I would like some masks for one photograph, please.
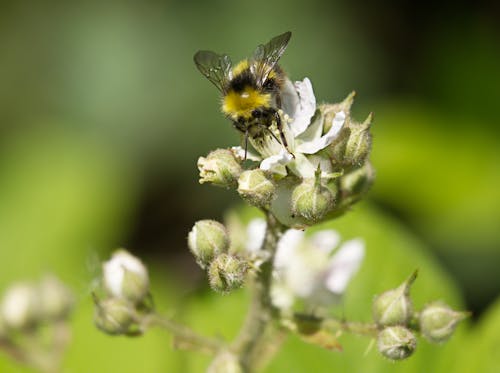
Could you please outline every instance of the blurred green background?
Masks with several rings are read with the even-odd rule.
[[[347,316],[367,318],[372,295],[400,282],[418,266],[423,282],[414,290],[419,299],[441,298],[474,312],[473,328],[448,346],[427,348],[440,362],[467,347],[471,361],[477,360],[482,341],[498,353],[499,307],[493,305],[500,289],[500,125],[497,112],[500,95],[500,5],[491,1],[382,1],[362,2],[311,0],[233,2],[225,1],[1,1],[0,7],[0,290],[18,279],[34,279],[44,272],[54,272],[75,289],[80,303],[75,318],[75,337],[63,369],[68,372],[202,371],[203,360],[195,367],[186,353],[169,352],[169,337],[156,330],[138,341],[104,336],[93,329],[89,287],[99,261],[117,247],[126,247],[151,266],[153,286],[160,309],[174,309],[177,315],[206,329],[216,324],[221,312],[234,315],[236,328],[244,308],[244,292],[221,299],[208,293],[202,273],[187,252],[185,238],[195,219],[222,218],[225,211],[239,201],[235,193],[197,184],[196,159],[214,148],[238,144],[239,136],[219,112],[217,91],[195,68],[191,57],[199,48],[229,53],[236,60],[250,54],[257,45],[289,29],[294,34],[281,63],[292,79],[311,78],[318,101],[337,102],[356,89],[354,116],[361,120],[371,111],[375,112],[373,162],[377,171],[377,181],[366,202],[333,225],[347,237],[365,236],[372,257],[358,277],[345,304]],[[407,364],[389,365],[372,350],[362,364],[358,362],[369,342],[356,340],[349,353],[338,356],[290,342],[270,371],[305,372],[314,363],[360,371],[426,371],[423,364],[430,359],[425,347]],[[0,354],[0,372],[23,371]],[[210,332],[234,335],[234,329],[226,325]],[[461,368],[479,365],[464,361],[457,364]]]

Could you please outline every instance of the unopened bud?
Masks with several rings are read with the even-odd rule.
[[[382,355],[391,360],[402,360],[407,358],[412,355],[416,348],[417,342],[415,335],[411,331],[404,327],[400,326],[392,326],[384,328],[381,332],[380,330],[377,341],[378,350]]]
[[[370,127],[372,119],[372,114],[370,114],[363,124],[359,124],[351,122],[350,125],[350,134],[346,144],[346,147],[343,162],[344,166],[358,167],[362,165],[369,155],[371,147],[371,140]]]
[[[379,325],[385,326],[396,325],[407,325],[412,317],[413,315],[413,305],[409,294],[410,288],[416,277],[416,272],[402,284],[402,285],[395,289],[389,290],[378,296],[374,301],[372,310],[374,321]]]
[[[202,268],[206,268],[211,263],[215,256],[227,252],[230,243],[228,233],[224,225],[214,220],[201,220],[196,222],[188,236],[188,246],[195,257],[197,262]]]
[[[211,152],[205,157],[200,157],[198,160],[198,168],[200,172],[200,183],[211,183],[215,185],[228,188],[231,187],[235,187],[239,176],[242,171],[242,167],[232,151],[228,149],[218,149]]]
[[[132,324],[135,322],[134,311],[133,307],[127,300],[119,298],[110,298],[100,301],[96,301],[96,309],[94,317],[95,325],[102,331],[108,334],[113,335],[123,334],[128,332]]]
[[[296,215],[300,216],[311,223],[319,221],[323,218],[333,209],[337,192],[333,189],[323,185],[318,175],[314,178],[306,179],[293,190],[291,199],[292,201],[292,212]]]
[[[350,203],[352,203],[360,199],[369,190],[373,183],[375,176],[375,172],[372,165],[367,161],[363,166],[355,170],[345,174],[341,178],[341,187],[342,195],[349,199]]]
[[[0,316],[3,320],[6,328],[13,330],[23,330],[34,326],[40,319],[40,311],[39,313],[40,299],[37,290],[34,286],[28,283],[18,283],[10,287],[6,292],[3,298],[0,311]]]
[[[268,178],[263,170],[258,169],[243,171],[238,180],[238,193],[249,203],[258,207],[264,207],[269,205],[275,196],[276,187],[273,181]]]
[[[73,307],[74,303],[74,297],[70,290],[60,281],[54,275],[47,275],[42,280],[39,286],[40,306],[41,317],[45,320],[61,320],[66,319]]]
[[[236,355],[228,351],[220,352],[213,361],[208,368],[207,373],[243,373],[243,370]]]
[[[139,303],[145,299],[149,291],[149,278],[147,269],[143,263],[136,257],[124,250],[118,250],[113,254],[111,259],[103,264],[103,280],[105,288],[110,295],[114,297],[125,299],[135,304]]]
[[[249,267],[247,263],[237,257],[226,254],[220,254],[211,263],[208,271],[209,283],[213,290],[222,293],[227,293],[242,286],[243,284]]]
[[[419,317],[420,329],[423,336],[429,341],[433,343],[439,343],[444,342],[450,338],[455,330],[457,324],[468,316],[468,314],[464,312],[459,312],[455,311],[445,304],[440,302],[435,302],[426,306],[421,312]]]

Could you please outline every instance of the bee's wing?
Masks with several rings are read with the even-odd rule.
[[[291,32],[286,32],[273,38],[267,43],[263,45],[259,45],[255,50],[252,59],[251,68],[256,77],[258,84],[262,86],[284,52],[291,37]]]
[[[194,61],[200,72],[218,88],[221,92],[225,91],[229,77],[232,65],[229,56],[225,55],[219,55],[211,51],[198,51],[194,56]]]

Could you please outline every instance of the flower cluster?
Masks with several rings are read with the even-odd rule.
[[[106,333],[113,335],[123,334],[128,335],[136,335],[142,333],[142,329],[140,325],[140,321],[143,315],[148,314],[152,309],[152,305],[149,296],[149,278],[147,269],[141,261],[136,257],[121,249],[116,251],[108,261],[103,263],[101,283],[102,283],[102,296],[94,295],[94,300],[96,304],[95,321],[96,326]]]
[[[0,302],[0,348],[4,348],[6,352],[19,361],[36,369],[44,371],[58,371],[63,353],[70,339],[70,335],[68,323],[70,315],[74,305],[74,297],[71,291],[58,279],[52,275],[45,275],[42,279],[36,282],[19,282],[12,285],[5,291]]]
[[[208,183],[229,188],[236,188],[243,199],[253,205],[271,212],[284,225],[295,228],[303,228],[324,220],[338,216],[344,212],[365,194],[373,182],[374,172],[368,158],[371,146],[371,136],[369,131],[372,118],[371,114],[363,123],[356,123],[350,116],[350,109],[353,102],[354,94],[349,95],[342,103],[317,105],[311,82],[307,78],[294,84],[289,81],[284,85],[280,115],[283,122],[283,133],[287,143],[287,148],[278,139],[277,129],[271,127],[272,135],[249,138],[252,149],[248,150],[238,146],[230,149],[219,149],[199,159],[200,183]],[[244,157],[254,162],[248,169],[244,168]]]

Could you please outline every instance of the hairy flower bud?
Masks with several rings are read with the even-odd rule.
[[[113,297],[125,299],[135,304],[139,303],[145,299],[149,291],[149,278],[147,269],[139,259],[122,249],[117,251],[113,254],[111,259],[103,264],[103,281],[106,291]]]
[[[203,268],[207,267],[217,255],[227,252],[230,243],[228,233],[224,225],[214,220],[201,220],[196,222],[188,236],[188,246],[195,257],[198,264]]]
[[[300,216],[310,223],[319,221],[323,218],[333,209],[336,196],[336,190],[323,185],[318,172],[315,178],[306,179],[293,190],[291,199],[292,203],[291,207],[293,214]]]
[[[60,281],[54,275],[47,275],[42,280],[39,286],[40,308],[41,317],[45,320],[64,320],[72,310],[74,303],[74,297],[70,290]]]
[[[344,167],[359,167],[365,162],[370,152],[371,146],[371,140],[370,127],[373,115],[371,113],[367,118],[364,123],[361,124],[350,122],[350,134],[346,144],[345,153],[343,159],[343,163]]]
[[[121,298],[109,298],[96,302],[96,309],[94,317],[95,325],[102,331],[108,334],[113,335],[123,334],[127,332],[135,321],[133,306],[126,300]]]
[[[2,318],[7,329],[16,330],[23,330],[34,326],[40,319],[40,311],[39,313],[40,299],[36,287],[28,283],[18,283],[11,286],[6,292],[3,298],[0,308],[0,318]]]
[[[423,336],[429,341],[433,343],[439,343],[444,342],[451,337],[458,323],[467,317],[469,315],[464,312],[459,312],[455,311],[445,304],[440,302],[435,302],[426,306],[421,312],[419,316],[420,329]]]
[[[211,183],[215,185],[228,188],[235,187],[239,176],[242,171],[242,167],[232,151],[228,149],[218,149],[209,153],[206,158],[201,156],[198,160],[198,168],[200,172],[200,183]]]
[[[218,354],[208,368],[207,373],[243,373],[243,370],[236,355],[228,351],[225,351]]]
[[[273,181],[266,176],[265,172],[260,169],[255,169],[253,170],[245,170],[240,176],[238,180],[238,193],[249,203],[258,207],[264,207],[269,205],[275,196],[276,187]]]
[[[407,325],[412,317],[413,315],[413,305],[409,295],[410,288],[416,277],[416,272],[396,289],[389,290],[381,294],[374,300],[372,310],[374,321],[379,325],[385,326],[396,325]]]
[[[412,332],[406,328],[401,326],[389,326],[380,331],[377,340],[378,350],[382,355],[391,360],[402,360],[407,358],[412,355],[416,348],[417,342],[416,338]]]
[[[208,271],[209,283],[213,290],[222,293],[227,293],[237,288],[241,287],[245,279],[246,274],[249,268],[247,263],[237,257],[226,254],[220,254],[211,263]]]

